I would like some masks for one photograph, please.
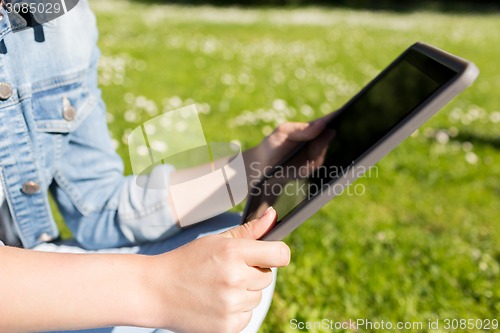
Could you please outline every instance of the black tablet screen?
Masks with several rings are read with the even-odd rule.
[[[270,177],[259,183],[254,183],[251,187],[245,222],[262,215],[271,204],[276,210],[280,221],[303,202],[313,197],[323,190],[325,185],[338,178],[388,133],[407,118],[417,107],[457,74],[449,68],[411,48],[403,57],[373,81],[366,88],[343,107],[330,121],[321,135],[304,145],[282,164],[277,166]]]

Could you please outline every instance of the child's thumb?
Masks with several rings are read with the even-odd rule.
[[[277,214],[273,207],[269,207],[262,217],[253,220],[222,233],[223,236],[233,238],[241,238],[246,239],[257,240],[264,236],[274,225],[277,219]]]

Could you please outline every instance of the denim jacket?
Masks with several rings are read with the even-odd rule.
[[[24,247],[30,248],[58,237],[58,231],[49,206],[48,191],[52,193],[62,215],[77,241],[85,248],[92,249],[125,246],[165,238],[178,231],[167,203],[167,190],[146,190],[136,185],[134,177],[124,177],[122,161],[113,148],[105,118],[105,108],[97,84],[97,63],[99,56],[95,18],[86,0],[82,0],[75,8],[58,18],[43,25],[45,42],[35,42],[32,28],[14,33],[5,10],[1,9],[0,38],[5,43],[6,51],[0,54],[0,178],[14,223]],[[168,179],[170,168],[161,166],[151,173],[149,181],[154,182],[156,177]]]

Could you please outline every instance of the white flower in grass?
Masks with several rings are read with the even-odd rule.
[[[474,165],[478,163],[479,159],[477,155],[473,152],[467,152],[465,156],[465,160],[470,164]]]
[[[486,271],[488,268],[488,264],[485,262],[483,261],[479,263],[479,269],[482,271]]]
[[[295,77],[299,80],[301,80],[305,78],[307,74],[306,70],[303,68],[297,68],[295,71]]]
[[[124,94],[124,101],[128,104],[132,104],[134,102],[135,98],[135,96],[130,92],[128,92]]]
[[[149,152],[148,147],[144,145],[141,145],[136,148],[136,151],[139,156],[144,156],[142,157],[148,156]]]
[[[124,81],[127,66],[134,64],[134,60],[128,55],[109,56],[103,55],[100,59],[98,64],[99,72],[99,80],[100,84],[105,85],[109,85],[113,84],[118,85],[122,85]]]
[[[472,257],[476,260],[480,259],[482,255],[482,253],[480,249],[474,248],[471,252]]]
[[[425,137],[430,139],[431,138],[435,137],[435,135],[436,131],[432,128],[429,127],[424,129],[424,135]]]
[[[278,71],[274,73],[273,76],[271,83],[277,84],[281,84],[281,83],[285,82],[286,78],[285,74],[283,72],[279,71]]]
[[[128,139],[132,131],[132,129],[126,128],[122,136],[122,142],[123,144],[128,145]]]
[[[321,113],[325,114],[329,114],[329,113],[333,112],[333,109],[331,105],[327,102],[321,104],[320,109]]]
[[[154,102],[153,102],[149,104],[143,109],[151,116],[153,116],[157,114],[158,112],[158,108]]]
[[[165,142],[159,140],[155,140],[151,142],[151,149],[156,152],[163,153],[167,152],[168,146]]]
[[[112,145],[115,150],[119,148],[120,144],[119,141],[114,138],[112,138],[111,141]]]
[[[124,114],[124,119],[128,122],[133,122],[137,121],[138,118],[136,112],[133,110],[127,110]]]
[[[168,100],[168,104],[174,109],[182,107],[183,103],[182,99],[178,96],[173,96]]]
[[[496,111],[495,111],[491,113],[489,118],[492,123],[499,123],[500,121],[500,112]]]
[[[273,128],[271,126],[267,125],[265,126],[261,129],[261,130],[263,134],[263,135],[267,136],[271,134],[273,132]]]
[[[274,110],[270,109],[266,111],[261,113],[258,117],[259,118],[263,121],[268,123],[274,121],[276,117],[276,114],[272,111]]]
[[[462,150],[465,152],[471,152],[473,148],[473,144],[470,142],[467,141],[462,144]]]
[[[287,117],[293,117],[297,114],[297,110],[293,107],[289,107],[287,110]]]
[[[285,100],[281,99],[275,99],[273,102],[273,109],[277,110],[278,111],[282,111],[286,109],[287,107],[287,102]]]
[[[137,97],[134,104],[135,107],[140,109],[144,109],[148,108],[151,104],[152,102],[154,105],[154,102],[153,102],[146,97],[141,95],[139,96],[137,96]]]
[[[238,82],[242,85],[247,85],[250,81],[250,76],[246,73],[241,73],[238,77]]]
[[[454,138],[458,136],[459,132],[458,128],[454,127],[451,127],[448,132],[449,136]]]
[[[188,127],[186,123],[184,122],[178,122],[177,124],[176,122],[175,128],[177,132],[184,132],[186,131]]]
[[[107,112],[106,115],[106,119],[107,123],[112,123],[114,120],[115,119],[113,114],[109,112]]]
[[[154,135],[157,131],[157,127],[152,123],[146,123],[145,126],[145,132],[149,134],[147,135]]]
[[[206,40],[202,43],[201,50],[202,52],[208,55],[210,55],[214,53],[216,51],[217,47],[217,41],[213,38],[211,38]]]
[[[199,113],[204,114],[209,114],[211,111],[211,106],[207,103],[196,103],[196,107]],[[191,102],[187,102],[186,100],[186,104],[189,105],[194,103]]]
[[[304,116],[309,117],[313,116],[314,114],[314,110],[310,105],[306,104],[305,104],[300,107],[300,111]]]
[[[240,140],[234,139],[230,141],[231,143],[240,146],[238,147],[242,147],[242,144]]]
[[[458,108],[455,108],[450,112],[448,118],[449,116],[450,121],[455,122],[457,122],[461,120],[463,114],[462,110]]]
[[[235,80],[234,79],[233,75],[226,73],[227,74],[223,74],[221,78],[221,82],[225,85],[229,85],[228,86],[233,84]]]
[[[473,121],[482,119],[486,118],[487,113],[486,112],[484,109],[476,105],[474,105],[468,110],[467,114],[470,120]]]
[[[437,142],[441,144],[447,144],[449,141],[449,136],[447,132],[443,130],[438,130],[435,136]]]

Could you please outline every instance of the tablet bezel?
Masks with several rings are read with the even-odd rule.
[[[424,43],[418,42],[410,47],[397,58],[340,109],[332,115],[331,121],[335,121],[336,117],[368,89],[374,85],[412,50],[416,51],[444,65],[458,73],[453,78],[437,90],[391,130],[359,157],[357,162],[353,163],[350,167],[363,168],[367,170],[374,165],[417,129],[434,114],[465,89],[475,80],[479,73],[478,68],[470,62]],[[338,191],[322,191],[317,196],[301,203],[261,239],[270,241],[281,240],[302,224],[328,202],[335,198]],[[335,186],[335,189],[344,189],[354,182],[360,175],[356,172],[345,172],[342,176],[330,182],[327,186]],[[250,205],[248,200],[243,216],[243,223],[248,214]],[[278,165],[282,164],[304,145],[301,145]]]

